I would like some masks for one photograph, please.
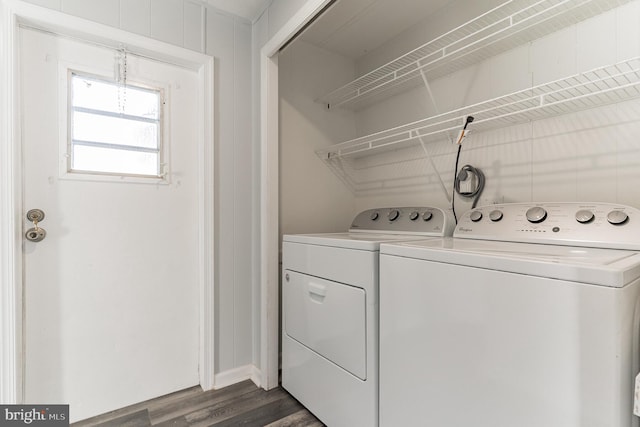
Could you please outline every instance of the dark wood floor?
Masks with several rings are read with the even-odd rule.
[[[198,386],[82,421],[72,424],[74,426],[101,426],[126,427],[159,426],[209,426],[224,427],[228,426],[281,427],[319,427],[324,426],[297,401],[281,388],[265,391],[255,386],[253,382],[248,380],[219,390],[204,391]]]

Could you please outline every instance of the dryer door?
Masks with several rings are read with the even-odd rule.
[[[283,328],[287,335],[325,358],[360,378],[366,381],[366,293],[363,289],[303,274],[286,269],[283,284],[284,315]]]

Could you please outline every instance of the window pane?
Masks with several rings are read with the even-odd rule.
[[[73,145],[73,161],[72,170],[89,171],[111,173],[158,176],[159,170],[158,153],[153,153],[111,149],[79,145]]]
[[[72,122],[73,124],[72,135],[73,140],[88,141],[155,149],[158,149],[158,127],[157,123],[144,122],[119,118],[74,111]]]
[[[140,88],[129,86],[124,87],[118,83],[106,82],[95,79],[73,75],[72,80],[72,91],[73,97],[72,102],[74,106],[116,113],[122,113],[135,116],[155,119],[159,119],[159,107],[160,95],[159,91],[147,90]]]
[[[70,171],[107,173],[119,175],[159,176],[159,164],[161,160],[161,89],[134,86],[130,84],[125,87],[118,83],[102,77],[84,76],[70,73],[70,91],[69,142],[71,153],[68,166]]]

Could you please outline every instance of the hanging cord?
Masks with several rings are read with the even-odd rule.
[[[475,208],[484,188],[485,184],[485,177],[482,171],[470,165],[464,165],[455,180],[454,185],[455,192],[464,197],[474,198],[472,205],[472,209]],[[465,192],[460,192],[460,182],[465,181],[468,177],[470,173],[476,176],[477,180],[476,188],[471,191]]]
[[[465,135],[466,130],[468,125],[474,120],[474,116],[467,116],[465,123],[457,142],[458,146],[454,171],[454,187],[452,191],[451,204],[453,214],[455,223],[457,224],[457,218],[455,210],[455,183],[457,179],[458,173],[458,166],[462,145],[462,141]]]

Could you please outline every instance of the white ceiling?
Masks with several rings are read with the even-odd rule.
[[[247,19],[252,22],[258,19],[263,12],[273,0],[204,0],[209,4],[219,9]]]
[[[350,58],[357,58],[378,47],[410,27],[418,23],[444,6],[450,0],[339,0],[331,7],[301,35],[300,39]]]

